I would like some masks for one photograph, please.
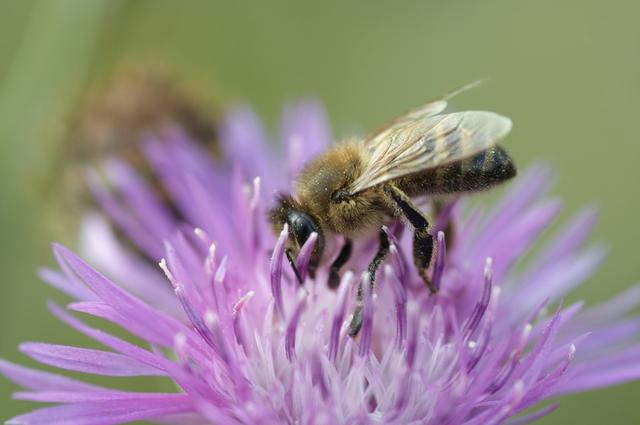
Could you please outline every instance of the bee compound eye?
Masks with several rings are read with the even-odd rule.
[[[317,227],[313,220],[306,214],[299,212],[293,212],[289,214],[289,224],[295,237],[296,241],[301,248],[302,246],[313,232],[317,232]]]

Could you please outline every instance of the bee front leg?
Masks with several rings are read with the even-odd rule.
[[[436,293],[437,289],[433,286],[427,271],[430,265],[434,250],[434,241],[432,235],[428,232],[429,222],[422,212],[416,207],[408,196],[403,191],[390,184],[384,189],[414,228],[413,251],[414,263],[420,275],[427,285],[432,294]]]
[[[331,265],[329,273],[328,286],[332,289],[337,288],[340,282],[340,277],[339,273],[340,269],[349,259],[351,254],[352,248],[352,243],[350,239],[346,239],[344,244],[340,252],[336,258]]]
[[[381,230],[379,233],[379,239],[380,245],[372,261],[367,268],[371,290],[373,291],[375,284],[375,278],[377,270],[389,251],[389,241],[385,232]],[[363,316],[362,318],[363,302],[363,282],[361,279],[357,291],[357,302],[352,321],[351,320],[349,335],[353,337],[357,336],[362,326]]]

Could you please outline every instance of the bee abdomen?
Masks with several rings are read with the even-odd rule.
[[[499,146],[495,146],[470,157],[405,178],[399,182],[399,187],[412,196],[423,194],[447,194],[479,191],[488,189],[509,179],[516,175],[516,169],[514,163],[504,149]]]

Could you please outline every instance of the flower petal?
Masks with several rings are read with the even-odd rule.
[[[152,367],[126,356],[115,353],[90,349],[59,345],[40,343],[24,343],[20,345],[20,350],[28,356],[41,363],[64,369],[100,375],[117,376],[162,376],[167,374],[156,368]]]

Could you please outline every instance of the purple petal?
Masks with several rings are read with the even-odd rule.
[[[125,210],[123,206],[108,189],[95,172],[90,172],[87,176],[88,183],[94,198],[103,211],[126,233],[128,238],[132,241],[151,258],[158,259],[162,257],[161,240],[157,236],[150,233],[146,230],[141,222],[129,212]]]
[[[78,300],[95,300],[97,299],[96,295],[89,290],[86,286],[81,284],[76,280],[69,279],[59,272],[49,268],[43,268],[38,271],[38,276],[44,281],[53,287],[70,296]]]
[[[110,400],[76,403],[44,408],[10,419],[7,424],[18,425],[101,425],[121,423],[140,420],[149,420],[159,418],[166,415],[191,412],[194,410],[192,400],[185,394],[165,394],[158,396],[140,394],[139,398],[129,398],[119,399],[114,397]]]
[[[560,405],[559,403],[554,403],[528,415],[511,420],[506,423],[506,425],[522,425],[536,421],[549,414],[556,410]]]
[[[38,362],[59,368],[93,374],[113,376],[162,376],[166,374],[162,371],[123,355],[97,350],[41,343],[24,343],[19,346],[21,351]]]
[[[537,304],[546,298],[553,301],[559,299],[587,279],[600,266],[606,255],[606,251],[600,247],[595,247],[559,262],[553,267],[547,270],[543,270],[524,288],[515,295],[511,303],[521,311],[529,311]]]
[[[61,391],[84,392],[101,391],[100,387],[56,374],[41,371],[17,365],[0,358],[0,373],[22,387],[37,391]]]
[[[107,170],[110,181],[115,184],[124,201],[131,211],[135,211],[135,215],[143,219],[141,223],[149,232],[161,238],[165,238],[171,234],[176,226],[175,222],[166,209],[153,192],[153,191],[129,165],[119,160],[112,160],[107,163]]]
[[[103,301],[112,306],[127,319],[146,324],[147,332],[153,332],[157,338],[163,340],[168,345],[172,341],[175,334],[184,331],[184,327],[174,319],[150,307],[146,304],[123,290],[99,273],[94,270],[72,252],[59,245],[54,245],[54,251],[61,267],[68,268],[67,275],[76,275]]]
[[[155,307],[179,319],[184,318],[173,292],[163,276],[156,267],[151,267],[147,259],[143,259],[137,254],[125,248],[113,232],[105,218],[96,214],[87,214],[81,223],[80,238],[81,251],[88,261],[104,272],[122,287],[146,300]],[[98,298],[83,285],[83,289],[91,294],[90,298],[75,298],[79,300],[94,300]]]

